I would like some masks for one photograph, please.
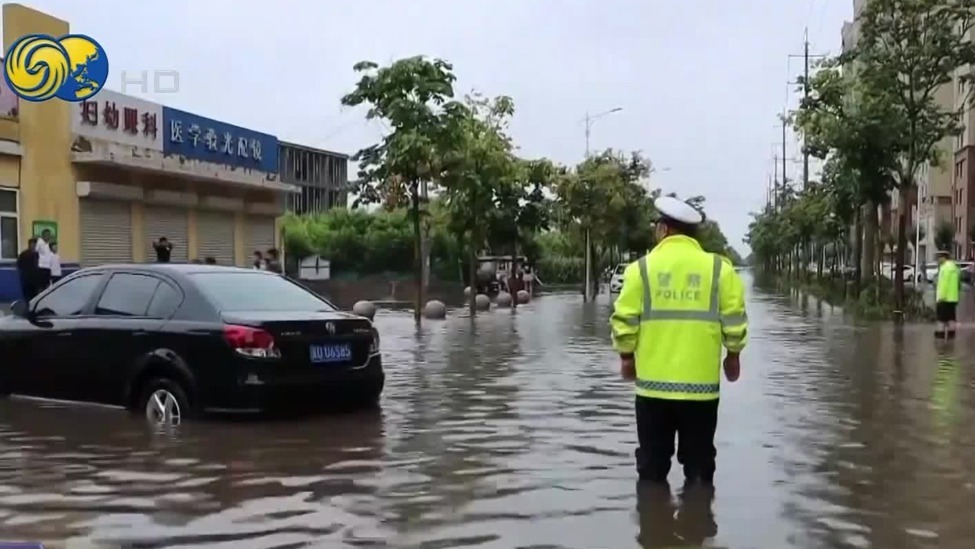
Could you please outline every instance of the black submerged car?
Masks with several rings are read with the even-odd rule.
[[[29,302],[14,302],[11,316],[0,318],[0,393],[123,406],[149,420],[176,423],[210,409],[265,409],[280,403],[308,402],[322,404],[337,402],[368,405],[378,402],[384,383],[378,333],[368,319],[338,311],[332,304],[285,277],[265,271],[206,265],[156,264],[148,265],[111,265],[85,269],[74,273]]]

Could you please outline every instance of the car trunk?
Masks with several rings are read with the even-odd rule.
[[[291,366],[307,368],[355,368],[367,364],[373,337],[372,325],[367,319],[338,312],[275,312],[264,311],[256,312],[236,311],[221,314],[227,324],[247,326],[263,329],[275,338],[275,346],[280,350],[282,362]]]

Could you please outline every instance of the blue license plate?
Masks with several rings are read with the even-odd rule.
[[[343,344],[332,344],[310,345],[310,358],[312,363],[319,364],[327,363],[346,362],[352,360],[352,352],[350,344],[347,343]]]

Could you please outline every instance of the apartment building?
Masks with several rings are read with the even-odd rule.
[[[975,161],[975,114],[971,108],[966,107],[965,102],[968,98],[968,91],[961,77],[971,71],[971,67],[960,67],[956,72],[953,85],[954,99],[953,107],[964,112],[962,119],[963,132],[954,139],[954,163],[952,183],[951,208],[952,212],[951,220],[954,231],[954,253],[956,257],[970,259],[975,257],[975,210],[975,198],[972,193],[975,189],[975,171],[972,166]],[[966,38],[971,39],[972,30]]]

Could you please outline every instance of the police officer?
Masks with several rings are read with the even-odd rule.
[[[956,315],[961,283],[960,268],[949,256],[949,251],[938,251],[937,255],[939,266],[936,291],[936,319],[938,324],[935,334],[936,338],[954,339],[956,332]]]
[[[727,258],[704,251],[694,235],[705,217],[697,209],[673,197],[661,197],[654,202],[660,217],[655,227],[657,244],[651,252],[626,268],[621,289],[611,321],[614,348],[620,353],[622,377],[635,382],[637,423],[639,446],[635,453],[640,480],[666,484],[675,448],[675,434],[679,442],[677,457],[688,483],[712,484],[716,457],[714,438],[717,422],[722,346],[728,351],[723,363],[728,381],[736,381],[740,370],[739,355],[747,342],[747,323],[743,283]]]

